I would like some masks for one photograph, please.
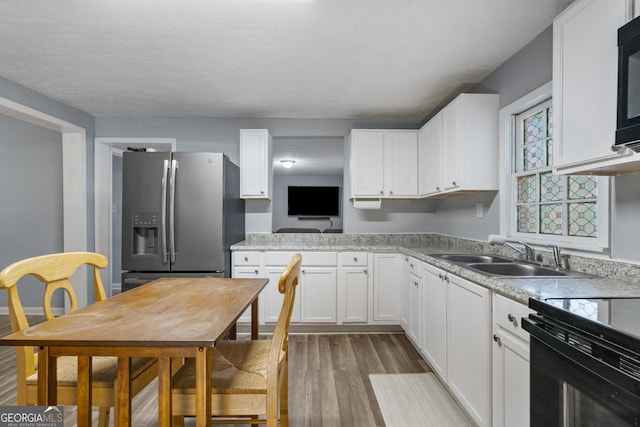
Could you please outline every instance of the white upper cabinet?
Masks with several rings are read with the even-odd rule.
[[[272,138],[267,129],[240,129],[240,190],[241,198],[250,199],[267,199],[271,198],[272,172]]]
[[[399,198],[416,197],[418,188],[417,131],[413,130],[352,130],[349,139],[350,172],[351,176],[351,197],[378,198]]]
[[[490,94],[461,94],[426,123],[419,131],[419,195],[426,196],[493,190],[498,190],[498,95]]]
[[[630,166],[625,164],[639,161],[639,155],[628,150],[614,152],[611,148],[614,143],[616,127],[618,64],[617,29],[631,19],[631,0],[581,0],[574,3],[555,19],[553,26],[553,103],[554,125],[554,165],[556,172],[565,174],[594,172],[601,174],[613,174]]]

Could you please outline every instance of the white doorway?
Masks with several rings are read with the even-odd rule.
[[[86,251],[88,246],[87,189],[86,136],[86,129],[66,121],[0,96],[0,114],[18,119],[41,127],[60,132],[62,136],[63,176],[63,248],[64,252],[77,251]],[[73,284],[79,307],[86,306],[88,295],[88,281],[86,275],[80,274]],[[69,310],[69,300],[65,297],[65,310]]]
[[[158,151],[176,151],[176,138],[120,138],[100,137],[95,139],[94,159],[95,167],[95,221],[96,251],[108,257],[110,261],[110,266],[103,280],[108,297],[121,292],[121,277],[120,264],[121,256],[121,230],[122,170],[121,165],[122,155],[129,147],[136,148],[152,148]]]

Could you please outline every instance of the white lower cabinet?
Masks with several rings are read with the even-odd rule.
[[[445,382],[447,378],[447,286],[448,279],[445,273],[441,270],[423,262],[423,271],[422,275],[423,289],[423,339],[422,352],[428,362],[436,374]]]
[[[368,269],[368,254],[365,252],[344,252],[340,254],[340,264],[338,270],[338,323],[368,323],[370,277]]]
[[[260,266],[255,266],[253,267],[234,267],[232,273],[232,277],[237,278],[256,278],[263,277],[265,276],[260,274]],[[239,319],[239,322],[245,323],[251,323],[251,310],[249,307],[243,314]],[[259,295],[259,308],[262,303],[261,297]],[[259,318],[263,316],[259,309]],[[264,320],[260,318],[259,321],[261,324]]]
[[[524,305],[499,295],[494,295],[493,302],[493,427],[529,427],[529,334],[521,328],[521,319],[532,312]]]
[[[450,389],[474,421],[481,427],[490,426],[491,422],[491,304],[490,290],[462,278],[449,274],[447,306],[447,383]]]
[[[399,279],[402,275],[402,268],[401,255],[397,253],[373,253],[373,260],[374,279],[373,290],[373,315],[372,320],[375,322],[388,322],[391,324],[398,324],[402,316],[402,295],[401,286]]]

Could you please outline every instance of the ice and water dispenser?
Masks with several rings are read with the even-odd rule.
[[[133,214],[133,220],[132,224],[133,228],[133,255],[143,255],[158,254],[159,250],[158,234],[160,225],[159,214],[152,212],[137,212]]]

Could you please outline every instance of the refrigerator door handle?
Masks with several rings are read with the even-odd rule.
[[[169,186],[169,235],[170,259],[171,263],[175,263],[176,259],[175,238],[175,187],[176,173],[178,166],[177,160],[171,160],[171,176]]]
[[[162,256],[163,260],[163,264],[167,264],[168,260],[167,233],[167,184],[169,169],[169,161],[164,159],[161,185],[162,189],[161,194],[161,228],[160,232]]]

